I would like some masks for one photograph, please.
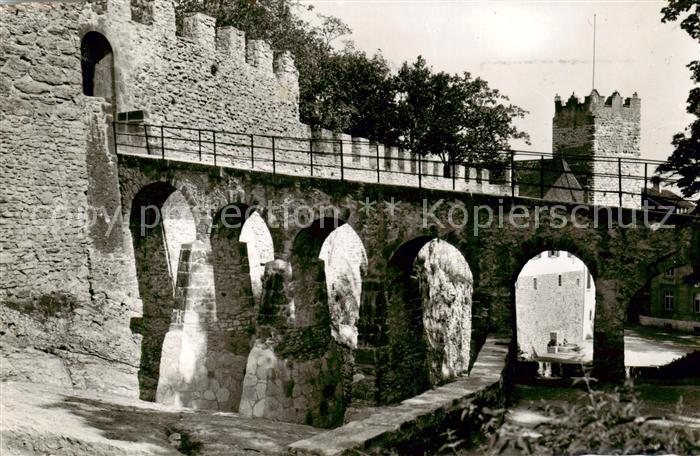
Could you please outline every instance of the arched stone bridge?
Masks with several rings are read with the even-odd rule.
[[[239,400],[256,393],[246,390],[252,351],[259,350],[258,365],[284,362],[291,374],[283,387],[295,410],[280,418],[324,426],[340,424],[345,407],[354,402],[390,403],[413,395],[431,383],[429,375],[415,366],[427,357],[423,348],[412,354],[410,347],[420,345],[407,326],[415,316],[411,266],[425,243],[437,238],[453,245],[466,260],[473,279],[473,348],[486,333],[516,335],[514,283],[526,262],[543,250],[567,250],[583,260],[597,281],[593,364],[595,377],[617,381],[624,377],[623,325],[629,300],[649,279],[675,264],[698,264],[697,246],[698,220],[676,215],[664,222],[671,228],[652,226],[663,218],[661,214],[646,215],[628,210],[559,204],[555,210],[536,209],[544,201],[355,183],[265,174],[189,163],[163,162],[145,157],[119,156],[119,178],[124,216],[129,217],[144,314],[140,327],[144,338],[141,371],[142,397],[153,397],[167,370],[161,357],[168,349],[172,310],[193,298],[219,315],[209,330],[208,351],[220,344],[221,353],[230,352],[206,363],[220,363],[226,375],[243,385],[224,394],[235,411]],[[359,346],[336,344],[328,328],[333,316],[329,315],[321,251],[323,243],[336,226],[328,226],[333,217],[353,228],[366,252],[366,258],[348,258],[358,263],[362,294],[359,321],[346,323],[359,327]],[[163,238],[151,234],[156,221],[150,213],[178,191],[192,214],[192,243],[183,246],[176,282],[167,279],[168,252],[163,252]],[[271,234],[270,246],[252,262],[238,223],[232,234],[223,235],[220,229],[226,206],[240,211],[255,207]],[[319,387],[298,405],[294,382],[310,381]],[[277,353],[270,357],[263,347],[254,346],[252,340],[278,340]],[[264,284],[250,282],[251,270],[266,261],[265,272],[258,271]],[[513,224],[507,218],[514,205],[520,205]],[[311,402],[320,407],[317,414],[302,410]],[[356,374],[370,378],[371,385],[362,385]],[[247,216],[235,214],[228,221],[243,221]],[[303,377],[305,364],[316,379]],[[493,223],[487,223],[487,207],[493,211]],[[213,275],[212,283],[197,278]],[[353,370],[352,365],[362,365],[364,370]],[[217,330],[226,336],[212,338]],[[332,330],[343,333],[336,323]],[[499,211],[506,218],[499,223]]]

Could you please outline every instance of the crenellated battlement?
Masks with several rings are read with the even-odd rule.
[[[148,102],[134,98],[133,87],[140,84],[144,71],[152,78],[156,72],[174,72],[183,77],[178,82],[185,82],[190,79],[200,81],[210,76],[202,74],[202,70],[211,70],[212,75],[224,80],[233,81],[244,79],[240,73],[250,73],[249,79],[257,79],[263,85],[263,81],[269,80],[274,86],[269,95],[280,101],[294,105],[292,111],[298,114],[298,73],[291,53],[285,52],[275,56],[268,42],[260,40],[246,40],[245,33],[230,26],[216,28],[216,21],[213,17],[197,12],[186,13],[182,19],[180,34],[176,33],[175,13],[172,0],[99,0],[86,2],[81,13],[80,30],[94,31],[104,35],[114,51],[116,85],[118,111],[145,110],[157,115],[157,109],[149,109]],[[163,73],[161,80],[152,83],[172,84],[170,76]],[[222,87],[216,97],[227,96],[229,91]]]
[[[633,207],[639,203],[635,196],[641,191],[639,181],[630,178],[612,179],[607,176],[622,172],[631,175],[639,175],[638,165],[626,164],[624,168],[610,159],[610,157],[628,158],[640,156],[640,128],[641,100],[635,91],[632,97],[624,98],[616,91],[607,97],[600,95],[595,89],[582,100],[572,94],[564,104],[560,96],[555,96],[555,114],[553,120],[553,151],[567,158],[580,185],[588,191],[587,198],[594,204],[608,205],[619,204],[615,191],[621,186],[629,193],[623,198],[622,205]],[[582,162],[579,157],[589,157],[588,161]]]
[[[581,100],[573,93],[564,104],[559,94],[555,96],[555,118],[558,116],[589,114],[596,115],[606,114],[619,115],[627,117],[637,117],[640,115],[641,101],[636,92],[630,97],[624,98],[616,90],[611,96],[607,97],[600,95],[597,90],[593,89],[592,92]]]

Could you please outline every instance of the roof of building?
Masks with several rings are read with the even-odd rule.
[[[666,189],[662,189],[655,187],[644,189],[644,196],[649,205],[660,207],[662,206],[667,207],[685,208],[690,212],[695,208],[695,204],[682,198],[682,197],[671,191]]]
[[[515,162],[515,175],[521,196],[539,198],[543,195],[546,200],[570,202],[583,202],[584,198],[583,189],[564,158],[559,157],[540,160],[524,160]]]

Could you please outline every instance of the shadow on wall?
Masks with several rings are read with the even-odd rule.
[[[133,242],[136,268],[140,295],[143,302],[143,316],[139,319],[132,319],[132,330],[141,335],[141,360],[139,374],[140,399],[154,402],[158,383],[160,360],[163,341],[170,325],[172,312],[177,306],[174,294],[174,280],[172,272],[162,214],[163,207],[170,196],[177,191],[171,184],[161,182],[148,185],[140,190],[132,202],[130,221],[130,229]]]
[[[342,423],[350,399],[353,371],[352,347],[356,340],[356,323],[359,307],[354,300],[359,298],[362,272],[366,263],[366,256],[360,240],[350,226],[330,217],[316,221],[298,233],[293,243],[290,262],[276,260],[266,265],[254,348],[249,355],[240,412],[248,416],[263,417],[308,424],[319,427],[333,427]]]
[[[467,371],[469,366],[469,356],[471,333],[471,302],[473,286],[471,271],[466,261],[459,251],[447,242],[426,236],[414,239],[402,245],[393,255],[386,274],[386,335],[379,338],[387,344],[381,347],[377,380],[377,399],[380,404],[393,403],[416,395]]]

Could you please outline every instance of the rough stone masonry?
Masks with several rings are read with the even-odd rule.
[[[140,121],[299,137],[328,136],[328,132],[313,133],[298,120],[298,76],[290,53],[273,54],[267,42],[247,40],[242,32],[230,27],[216,28],[213,19],[201,14],[188,14],[177,33],[172,2],[112,0],[12,5],[0,7],[2,116],[3,180],[2,268],[3,378],[51,383],[66,387],[95,389],[187,406],[232,410],[324,426],[339,424],[350,397],[353,351],[357,346],[364,249],[353,229],[342,229],[291,262],[273,262],[272,240],[265,228],[247,223],[238,232],[209,231],[219,208],[191,207],[201,189],[191,192],[157,182],[136,196],[120,183],[111,122],[122,112],[138,113]],[[179,211],[146,234],[130,229],[130,210],[155,204],[166,214]],[[468,352],[468,330],[460,340],[461,354],[451,354],[462,371]],[[312,287],[325,283],[312,305],[301,305]],[[286,309],[284,319],[267,319],[267,310]],[[234,200],[235,187],[223,199]]]
[[[469,351],[472,292],[492,331],[512,333],[513,281],[524,262],[543,249],[569,250],[581,257],[598,277],[594,364],[612,375],[621,372],[622,330],[620,317],[637,284],[672,260],[688,262],[690,227],[682,224],[675,230],[575,229],[488,227],[480,236],[444,225],[449,205],[441,206],[429,227],[421,222],[422,199],[458,198],[467,208],[499,204],[495,197],[276,176],[180,163],[156,164],[152,159],[116,156],[112,122],[119,113],[129,113],[141,122],[310,138],[329,134],[312,132],[298,120],[298,85],[291,55],[274,55],[267,43],[250,40],[233,28],[216,28],[213,19],[200,14],[187,15],[178,34],[171,1],[112,0],[80,3],[33,3],[0,7],[0,145],[3,152],[0,275],[2,379],[50,383],[65,387],[93,389],[195,407],[229,410],[321,426],[338,426],[349,406],[389,403],[410,397],[462,373],[474,351]],[[290,213],[301,204],[310,204],[314,217],[308,227],[272,228],[274,203]],[[403,201],[394,215],[362,213],[360,201]],[[187,215],[165,221],[142,209],[178,207]],[[241,214],[235,228],[229,230],[222,220],[225,209],[234,206]],[[429,252],[447,252],[466,261],[447,267]],[[343,222],[340,227],[322,223],[326,217]],[[425,276],[428,270],[443,281],[435,284]],[[441,321],[449,321],[447,334],[439,331]],[[593,216],[588,212],[576,216],[583,221]]]

